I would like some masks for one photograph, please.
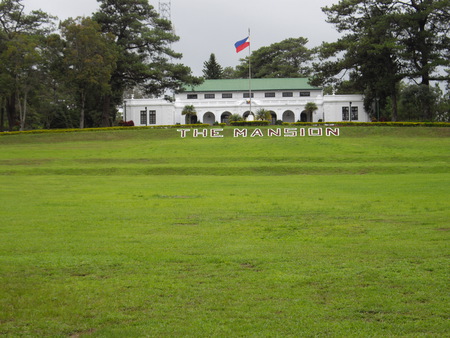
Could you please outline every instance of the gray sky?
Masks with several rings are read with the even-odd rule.
[[[266,2],[259,0],[171,0],[171,18],[180,41],[173,45],[173,49],[184,54],[181,62],[190,67],[195,75],[202,75],[203,63],[208,60],[211,53],[215,54],[218,62],[224,67],[238,65],[239,59],[248,55],[248,49],[236,54],[233,43],[246,37],[250,27],[251,31],[251,49],[254,50],[288,38],[304,37],[308,39],[310,48],[320,45],[324,41],[332,42],[338,38],[338,34],[332,25],[325,22],[326,18],[320,7],[329,6],[339,1],[337,0],[281,0]],[[61,19],[65,19],[69,17],[87,16],[98,10],[97,0],[23,0],[26,12],[36,9],[40,9]],[[158,0],[149,0],[150,4],[158,10]],[[165,3],[170,0],[160,0]]]

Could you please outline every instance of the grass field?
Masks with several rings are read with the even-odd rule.
[[[226,129],[224,138],[183,138],[173,129],[9,135],[0,136],[0,335],[10,336],[95,337],[210,337],[338,336],[343,337],[420,336],[441,337],[450,335],[449,317],[450,143],[450,128],[344,127],[339,137],[255,138],[232,138],[230,129]]]

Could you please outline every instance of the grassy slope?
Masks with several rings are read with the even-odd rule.
[[[187,138],[181,139],[175,130],[155,130],[62,134],[7,136],[0,139],[3,145],[0,172],[27,174],[52,174],[151,175],[266,175],[372,173],[444,173],[448,171],[448,128],[381,128],[344,128],[342,137],[254,138],[234,138],[230,136],[220,139]],[[8,147],[9,143],[15,147]]]
[[[174,130],[153,130],[70,134],[9,136],[0,138],[1,229],[0,248],[0,334],[59,335],[93,335],[208,336],[213,335],[260,336],[287,335],[390,336],[443,335],[447,334],[448,274],[449,164],[450,134],[448,129],[428,128],[342,128],[340,138],[180,139]]]

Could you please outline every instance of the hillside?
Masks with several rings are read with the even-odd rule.
[[[225,129],[223,138],[181,138],[176,129],[151,130],[147,129],[114,131],[0,135],[0,336],[103,337],[310,337],[315,336],[360,337],[442,337],[448,335],[448,253],[450,206],[450,128],[377,128],[353,127],[342,128],[338,137],[275,137],[233,138],[231,129]]]

